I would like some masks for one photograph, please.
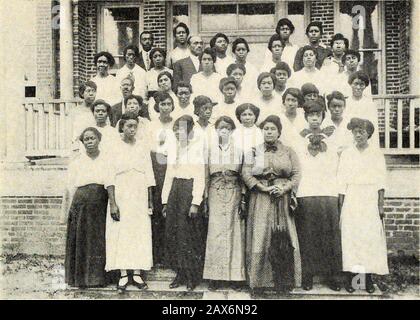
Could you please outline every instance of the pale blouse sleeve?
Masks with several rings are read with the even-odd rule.
[[[164,184],[163,185],[161,197],[162,201],[162,205],[163,205],[167,204],[169,196],[170,191],[172,187],[172,184],[174,176],[173,164],[168,164],[165,176]]]
[[[155,186],[157,186],[156,185],[153,168],[152,165],[151,153],[150,152],[146,152],[145,157],[144,169],[146,174],[146,178],[147,180],[146,184],[148,187]]]
[[[376,150],[376,161],[371,164],[377,168],[378,190],[382,189],[386,189],[386,177],[387,173],[386,164],[385,158],[381,151],[380,149]]]
[[[110,186],[115,186],[116,167],[112,161],[108,161],[105,159],[109,159],[109,157],[105,157],[104,163],[103,172],[104,178],[103,176],[104,181],[104,185],[105,189]]]
[[[252,172],[255,162],[255,156],[251,153],[253,153],[253,151],[249,151],[245,156],[244,162],[242,168],[242,177],[243,181],[245,184],[250,190],[255,187],[255,185],[259,182],[257,178],[254,177]]]
[[[193,175],[193,184],[192,197],[193,195],[192,204],[199,206],[200,206],[201,202],[202,202],[205,189],[205,168],[204,164],[196,164],[190,169],[194,170]]]
[[[301,170],[299,161],[298,157],[296,153],[293,149],[289,147],[288,149],[290,164],[291,162],[291,171],[289,179],[289,183],[285,186],[287,190],[291,190],[296,193],[301,179]]]

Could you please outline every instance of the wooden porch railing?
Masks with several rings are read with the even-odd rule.
[[[71,144],[72,132],[72,126],[70,112],[81,100],[73,99],[75,100],[52,100],[48,101],[30,100],[25,100],[23,105],[25,116],[25,156],[29,158],[36,158],[62,156],[69,154]],[[381,144],[385,154],[400,155],[411,155],[420,153],[419,136],[419,122],[420,96],[416,95],[378,95],[380,96],[373,96],[378,105],[379,129]]]
[[[419,123],[420,95],[398,94],[393,95],[380,95],[372,97],[378,104],[379,129],[381,146],[385,154],[396,155],[414,155],[420,153],[419,138]]]
[[[73,100],[57,100],[41,101],[35,100],[25,100],[23,105],[25,116],[25,156],[29,158],[64,156],[68,154],[70,149],[72,134],[71,111],[80,101],[75,99]]]

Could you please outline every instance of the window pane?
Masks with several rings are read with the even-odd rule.
[[[267,29],[275,29],[275,7],[274,3],[259,3],[257,4],[239,4],[239,29],[242,30]]]
[[[366,1],[362,3],[359,1],[341,1],[340,4],[340,16],[339,14],[340,27],[339,31],[349,38],[351,48],[357,50],[363,48],[379,48],[378,42],[379,40],[379,20],[378,1]]]
[[[295,27],[295,32],[291,35],[290,39],[291,43],[296,44],[299,46],[304,46],[307,42],[307,38],[305,34],[305,28],[306,30],[305,21],[305,5],[303,1],[289,1],[287,9],[288,10],[288,14],[287,18],[292,22]]]
[[[182,22],[189,26],[189,9],[187,4],[183,5],[173,5],[173,26],[175,26],[179,23]]]
[[[228,4],[217,4],[213,5],[201,5],[201,31],[216,31],[237,30],[237,5],[235,4],[232,5]]]
[[[124,63],[122,57],[115,57],[121,55],[122,55],[124,49],[127,45],[132,44],[138,46],[139,44],[139,8],[129,7],[131,8],[105,8],[103,20],[104,26],[104,49],[110,52],[116,59],[116,64],[114,68],[121,67]]]

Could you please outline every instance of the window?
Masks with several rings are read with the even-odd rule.
[[[100,49],[110,52],[115,57],[116,63],[113,69],[117,69],[124,65],[123,51],[126,46],[131,44],[134,45],[139,46],[140,21],[140,6],[124,5],[119,5],[117,6],[103,6],[101,11],[100,40]]]
[[[250,3],[222,4],[218,3],[210,4],[204,3],[200,5],[200,32],[216,32],[222,30],[226,32],[260,30],[273,30],[275,27],[275,3],[268,2],[266,3]]]
[[[359,51],[361,55],[361,69],[367,73],[371,80],[371,86],[372,94],[377,94],[382,91],[380,87],[382,70],[382,60],[383,54],[381,34],[381,7],[379,1],[365,1],[362,3],[359,1],[340,1],[338,11],[338,20],[337,31],[342,33],[349,38],[350,44],[350,48]]]
[[[173,26],[175,27],[178,23],[182,22],[186,24],[189,28],[189,8],[188,4],[174,4],[172,8]]]
[[[302,46],[306,44],[308,40],[305,34],[306,27],[305,22],[305,2],[301,1],[289,1],[287,4],[287,18],[292,22],[295,27],[295,32],[291,36],[290,41],[294,44],[298,44],[296,45]]]

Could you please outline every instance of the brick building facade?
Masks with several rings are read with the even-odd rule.
[[[246,27],[246,21],[237,20],[245,26],[231,26],[219,30],[226,32],[231,40],[240,35],[250,40],[253,58],[257,60],[272,33],[279,18],[293,14],[297,30],[303,33],[308,21],[323,21],[325,31],[322,41],[327,46],[333,34],[343,30],[342,20],[348,17],[346,4],[372,6],[375,10],[372,16],[374,45],[363,54],[374,58],[378,80],[378,95],[413,93],[410,88],[415,77],[410,59],[413,5],[411,0],[367,1],[335,1],[331,0],[297,1],[268,1],[238,1],[224,9],[248,12],[252,6],[265,2],[267,13],[273,16],[271,29],[240,31]],[[139,9],[138,23],[139,31],[154,31],[156,46],[172,49],[172,27],[178,21],[186,21],[193,33],[200,33],[207,44],[213,31],[205,29],[201,22],[215,17],[204,13],[220,1],[152,1],[148,0],[124,1],[94,1],[72,0],[71,5],[72,72],[73,94],[77,98],[78,86],[96,74],[93,58],[97,51],[107,49],[104,37],[106,10],[129,7]],[[33,184],[30,188],[11,188],[2,187],[0,202],[0,231],[3,249],[7,252],[18,252],[44,254],[63,254],[66,226],[59,221],[62,185],[65,175],[66,166],[25,166],[9,169],[8,177],[20,176],[20,185]],[[417,253],[419,245],[419,198],[413,177],[418,176],[419,167],[408,160],[409,166],[399,166],[388,159],[388,164],[395,166],[390,172],[390,180],[399,177],[387,194],[385,223],[389,252],[395,255],[400,249],[407,253]],[[66,63],[60,60],[60,51],[68,48],[59,47],[64,35],[60,29],[51,28],[51,21],[56,13],[55,9],[59,1],[33,0],[30,4],[36,13],[36,51],[32,53],[34,70],[26,72],[35,76],[24,86],[36,86],[36,98],[43,99],[61,98],[60,83]],[[413,179],[408,186],[404,176]],[[383,126],[383,113],[379,113],[380,122]],[[220,13],[222,24],[225,11]]]

